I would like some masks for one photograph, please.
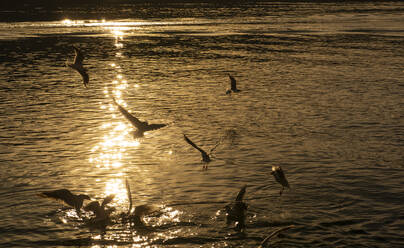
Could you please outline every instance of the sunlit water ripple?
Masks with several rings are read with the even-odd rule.
[[[0,185],[0,247],[61,247],[65,246],[100,247],[257,247],[268,233],[278,227],[295,226],[270,242],[275,247],[404,247],[403,199],[404,191],[403,171],[404,97],[404,4],[397,2],[387,4],[379,3],[317,4],[284,3],[245,4],[223,8],[219,5],[165,7],[155,19],[146,6],[118,5],[98,16],[90,11],[89,17],[69,18],[74,11],[65,10],[63,18],[44,21],[0,22],[0,128],[1,132],[0,163],[2,169]],[[146,230],[132,228],[116,219],[104,232],[88,228],[73,210],[35,196],[40,191],[66,188],[99,200],[110,194],[116,195],[111,205],[116,208],[116,215],[129,209],[124,178],[129,180],[135,205],[154,204],[160,208],[161,214],[144,219],[150,228]],[[246,234],[241,236],[225,224],[223,207],[233,200],[243,184],[248,184],[246,196],[248,211]],[[135,139],[131,136],[132,127],[113,105],[112,96],[137,117],[152,123],[168,123],[166,127],[146,133],[143,138]],[[90,75],[89,89],[84,89],[79,74],[65,66],[66,60],[73,60],[73,44],[86,54],[84,64]],[[182,134],[186,134],[207,151],[222,139],[207,170],[202,170],[201,155],[184,141]],[[281,165],[292,187],[279,196],[280,186],[270,174],[272,165]],[[229,85],[228,72],[237,78],[241,93],[229,95],[224,94]]]

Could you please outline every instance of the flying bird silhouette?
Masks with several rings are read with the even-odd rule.
[[[285,187],[289,188],[290,190],[290,186],[281,167],[279,166],[272,166],[272,171],[271,173],[275,178],[278,183],[282,185],[282,190],[280,191],[280,195],[282,195],[282,193]]]
[[[245,219],[247,207],[247,204],[243,202],[243,198],[246,192],[246,189],[247,185],[244,185],[240,190],[236,198],[235,202],[232,203],[225,206],[226,214],[226,221],[227,225],[228,225],[234,222],[235,224],[235,228],[237,231],[241,231],[245,229]]]
[[[183,136],[184,136],[185,141],[196,149],[200,152],[202,157],[202,161],[206,163],[204,166],[204,168],[207,168],[207,163],[211,162],[210,154],[215,150],[220,143],[221,140],[215,144],[215,146],[211,149],[209,153],[208,153],[201,148],[199,147],[193,142],[184,134]]]
[[[58,189],[60,190],[48,191],[42,192],[38,194],[38,196],[58,201],[60,201],[74,208],[79,216],[80,216],[80,209],[82,208],[84,199],[85,200],[90,200],[89,196],[84,194],[76,195],[70,192],[69,190],[65,189]]]
[[[137,130],[133,133],[134,137],[142,137],[144,134],[144,132],[155,130],[163,127],[167,125],[168,124],[150,124],[146,121],[143,122],[131,114],[124,108],[116,102],[115,98],[112,98],[112,99],[114,103],[118,108],[118,109],[123,116],[134,126],[135,126]]]
[[[156,212],[158,209],[158,207],[152,205],[146,204],[140,205],[135,207],[133,212],[133,203],[132,199],[130,186],[128,181],[126,178],[126,185],[127,195],[129,202],[129,207],[127,213],[123,213],[122,216],[123,220],[128,222],[132,225],[139,227],[144,227],[145,225],[143,219],[144,216],[149,215]]]
[[[242,91],[238,89],[237,90],[236,79],[234,77],[229,74],[228,74],[230,81],[231,88],[226,91],[226,94],[232,94],[230,93],[234,92],[236,93]]]
[[[66,63],[67,66],[75,70],[81,75],[83,81],[84,87],[85,85],[86,89],[89,82],[89,76],[86,69],[83,66],[84,55],[83,54],[77,47],[73,46],[75,53],[75,57],[73,63]]]

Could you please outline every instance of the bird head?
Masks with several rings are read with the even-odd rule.
[[[78,197],[83,200],[91,200],[91,198],[89,196],[84,194],[80,194]]]
[[[84,207],[85,212],[86,211],[90,211],[94,212],[99,211],[97,210],[101,207],[100,206],[98,201],[93,201],[91,202],[87,205]]]

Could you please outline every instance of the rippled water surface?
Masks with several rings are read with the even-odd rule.
[[[38,8],[36,13],[46,13],[48,20],[29,21],[33,11],[26,8],[21,14],[24,21],[0,22],[0,167],[0,247],[258,247],[267,234],[280,227],[295,226],[271,240],[272,247],[404,247],[404,241],[404,151],[404,4],[399,2],[325,3],[262,3],[229,5],[197,4],[155,6],[130,4],[46,9]],[[115,208],[112,223],[103,231],[91,228],[85,223],[92,216],[86,212],[80,219],[72,209],[37,196],[38,192],[66,188],[75,193],[84,193],[99,201],[109,194],[116,194],[110,205]],[[119,213],[129,210],[124,179],[129,181],[134,205],[155,204],[160,213],[146,217],[147,229],[131,228],[118,219]],[[248,205],[245,234],[238,233],[225,223],[224,206],[234,200],[241,187],[247,184],[245,201]],[[133,128],[112,103],[112,96],[139,119],[168,125],[136,139],[131,134]],[[84,88],[79,74],[64,65],[74,57],[73,44],[85,53],[84,65],[90,74],[89,88]],[[184,141],[183,133],[207,151],[220,140],[206,171],[199,153]],[[272,165],[281,165],[292,188],[279,195],[281,187],[270,174]],[[229,84],[228,73],[236,78],[241,92],[225,95]],[[2,16],[12,16],[13,12],[1,11]]]

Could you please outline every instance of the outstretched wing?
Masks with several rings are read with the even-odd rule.
[[[184,134],[184,137],[185,141],[196,149],[200,151],[202,153],[208,154],[204,151],[204,150],[200,148],[194,143]]]
[[[168,124],[150,124],[147,126],[147,130],[152,131],[150,130],[155,130],[166,126]]]
[[[146,215],[148,215],[153,213],[159,210],[159,207],[153,205],[143,204],[145,205],[140,205],[135,207],[134,214],[135,216],[142,217]]]
[[[128,213],[127,212],[128,216],[131,212],[133,204],[131,194],[130,186],[128,181],[126,178],[125,182],[126,180],[126,185],[127,195],[129,202],[129,206]]]
[[[242,202],[243,200],[243,198],[246,192],[246,189],[247,185],[244,185],[239,192],[236,198],[236,202]]]
[[[116,102],[115,98],[112,98],[114,103],[118,108],[118,109],[121,113],[127,120],[131,122],[131,124],[135,126],[138,129],[143,129],[143,125],[141,121],[129,113],[129,112]]]
[[[270,239],[278,234],[283,231],[285,231],[296,226],[292,225],[291,225],[289,226],[283,227],[276,230],[271,233],[263,240],[261,244],[258,248],[262,248],[266,247]]]
[[[237,88],[236,83],[236,79],[229,74],[230,75],[228,75],[231,82],[231,88],[232,90],[236,90]]]
[[[211,154],[221,143],[223,139],[223,137],[219,139],[219,140],[210,151],[209,154]]]
[[[77,67],[79,68],[75,68],[80,74],[82,78],[84,86],[87,88],[87,86],[89,82],[89,76],[85,69],[82,67]]]
[[[84,58],[84,55],[83,54],[77,47],[73,46],[73,47],[75,51],[75,56],[73,64],[74,62],[74,64],[82,66]]]
[[[38,194],[38,196],[45,198],[51,199],[53,200],[60,201],[74,207],[75,197],[69,190],[65,189],[59,189],[61,190],[47,191],[43,192]]]

